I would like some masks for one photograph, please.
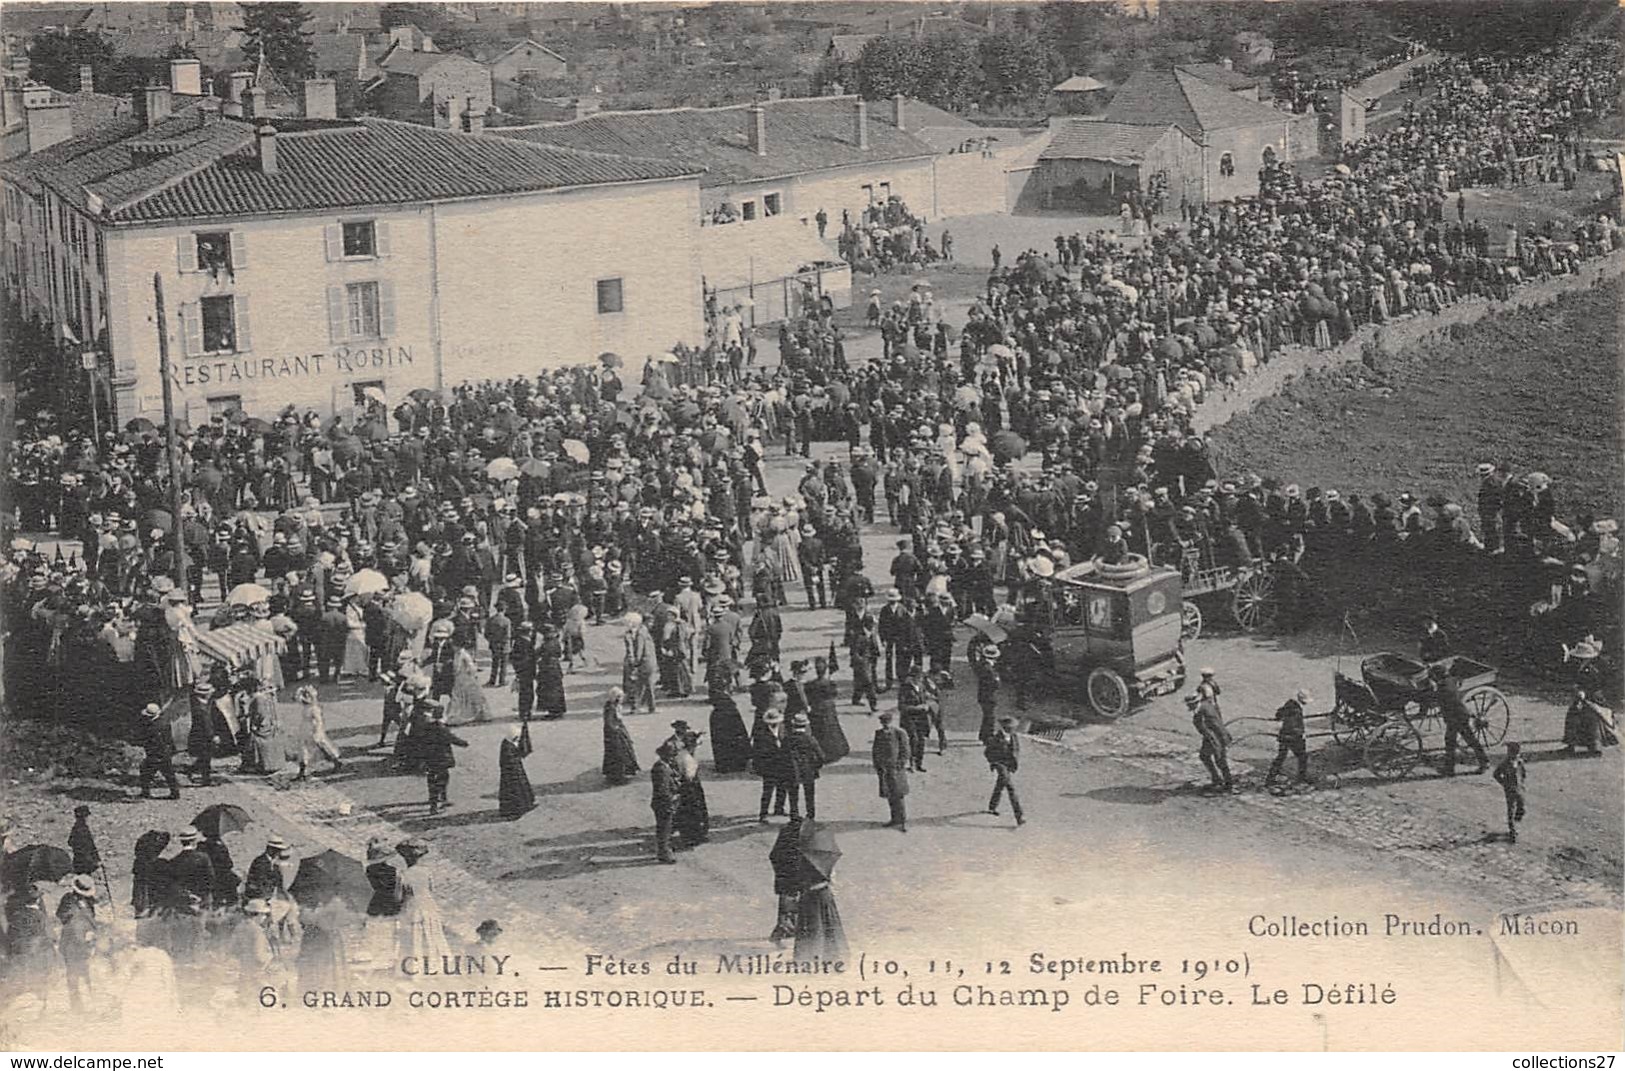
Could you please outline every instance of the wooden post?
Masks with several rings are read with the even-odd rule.
[[[188,565],[181,522],[182,490],[180,480],[178,433],[175,426],[173,394],[164,295],[161,275],[155,271],[153,278],[155,296],[163,406],[163,420],[166,439],[166,452],[170,485],[171,539],[175,556],[174,579],[178,590],[188,593],[187,580]]]

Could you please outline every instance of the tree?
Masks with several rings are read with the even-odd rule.
[[[1030,104],[1040,101],[1064,74],[1067,65],[1045,38],[1030,30],[1013,28],[983,34],[978,47],[980,72],[989,98],[997,105]]]
[[[256,60],[262,53],[272,73],[288,85],[315,76],[315,60],[310,33],[303,28],[312,16],[303,5],[295,2],[264,2],[243,4],[243,25],[236,28],[245,35],[241,47],[245,55]]]
[[[398,25],[417,25],[419,19],[429,12],[421,10],[414,3],[396,2],[389,2],[381,5],[378,12],[380,26],[386,33]]]
[[[76,92],[79,88],[80,67],[87,64],[93,68],[99,86],[106,70],[113,62],[115,55],[113,43],[93,31],[77,29],[67,33],[43,33],[35,36],[28,50],[29,76],[64,92]]]
[[[961,33],[940,33],[930,35],[921,42],[922,68],[915,95],[926,102],[951,111],[963,110],[980,101],[983,94],[983,80],[976,39]]]
[[[848,87],[849,91],[856,91],[868,99],[885,99],[897,94],[918,97],[926,65],[921,43],[910,35],[890,34],[876,37],[866,42],[854,65],[858,85]]]

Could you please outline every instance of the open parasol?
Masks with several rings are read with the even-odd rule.
[[[403,628],[414,632],[426,626],[433,616],[434,606],[426,596],[416,592],[406,592],[397,596],[390,605],[389,612],[392,619]]]
[[[1015,354],[1011,347],[1001,343],[989,347],[988,354],[993,357],[1009,359],[1014,358]]]
[[[829,880],[842,853],[831,830],[809,819],[803,822],[800,833],[799,848],[802,865],[825,881]]]
[[[679,363],[679,358],[674,354],[670,352],[663,352],[652,357],[653,363],[664,364],[675,364]]]
[[[144,514],[142,520],[142,527],[146,530],[158,529],[169,535],[173,530],[173,518],[170,512],[166,510],[154,508]]]
[[[149,419],[142,417],[138,417],[128,421],[124,429],[128,432],[135,433],[152,432],[157,430],[157,426]]]
[[[251,815],[243,807],[233,804],[222,803],[211,805],[199,813],[192,822],[193,827],[206,836],[218,836],[228,833],[241,832],[254,822]]]
[[[307,908],[317,907],[333,900],[339,900],[358,911],[365,910],[372,896],[371,886],[362,863],[333,850],[329,850],[302,859],[289,891],[296,902]]]
[[[623,358],[618,354],[610,351],[606,351],[599,354],[598,359],[605,367],[613,369],[622,367],[624,363]]]
[[[267,589],[257,583],[247,582],[232,588],[227,597],[227,605],[235,605],[250,606],[263,602],[268,602],[273,594]]]
[[[272,430],[272,425],[263,419],[255,417],[247,417],[241,423],[241,428],[246,432],[253,434],[263,434]]]
[[[375,387],[365,387],[362,392],[364,397],[378,403],[378,404],[388,406],[388,401],[387,396],[381,388]]]
[[[954,394],[954,400],[957,405],[962,407],[975,406],[982,401],[981,393],[975,386],[965,385],[957,388]]]
[[[1004,643],[1009,636],[1002,627],[984,614],[974,613],[967,618],[965,623],[973,630],[996,643]]]
[[[1009,430],[1001,430],[993,435],[988,442],[988,448],[995,458],[1000,464],[1018,460],[1025,455],[1027,448],[1026,441],[1018,434]]]
[[[15,889],[34,882],[58,882],[72,872],[72,858],[66,850],[52,845],[33,844],[6,855],[0,866],[0,874],[7,888]]]
[[[374,569],[364,568],[353,574],[345,583],[344,590],[345,595],[369,595],[387,590],[389,586],[388,578],[382,573]]]
[[[520,475],[520,469],[517,463],[510,457],[498,457],[489,462],[484,469],[488,478],[499,481],[515,479]]]
[[[521,464],[518,469],[522,475],[535,478],[546,478],[551,471],[551,465],[547,461],[537,458],[530,458]]]
[[[584,442],[574,439],[564,439],[561,444],[562,452],[574,461],[580,464],[587,464],[590,459],[590,451]]]
[[[428,388],[417,388],[407,393],[407,397],[415,402],[422,403],[441,400],[438,392]]]

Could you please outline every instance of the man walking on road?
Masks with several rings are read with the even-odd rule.
[[[908,772],[910,757],[910,742],[907,734],[892,724],[894,715],[889,710],[879,713],[880,726],[876,731],[872,744],[872,762],[878,777],[879,795],[888,801],[891,819],[885,824],[885,828],[898,828],[902,833],[907,831],[906,797],[909,791]]]
[[[1443,775],[1454,776],[1457,741],[1464,738],[1479,762],[1477,773],[1484,773],[1489,767],[1489,760],[1472,724],[1472,717],[1461,695],[1458,679],[1451,675],[1444,664],[1434,664],[1429,671],[1439,698],[1439,710],[1445,724],[1444,747],[1445,751]]]
[[[1516,742],[1508,742],[1506,756],[1494,769],[1493,776],[1502,788],[1505,802],[1508,833],[1507,839],[1510,844],[1517,842],[1517,823],[1525,817],[1526,810],[1524,793],[1527,771],[1525,760],[1521,757],[1521,745]]]
[[[988,807],[988,813],[996,816],[1001,798],[1007,791],[1017,826],[1023,825],[1025,821],[1023,808],[1017,792],[1015,774],[1019,766],[1020,743],[1015,731],[1016,719],[1012,716],[1007,715],[999,719],[997,729],[987,742],[984,753],[990,768],[995,775],[995,782]]]
[[[1194,726],[1202,739],[1199,756],[1211,779],[1211,788],[1229,792],[1234,791],[1234,783],[1227,761],[1227,749],[1231,739],[1224,725],[1214,700],[1191,693],[1185,697],[1186,705],[1192,712]]]
[[[1301,689],[1277,710],[1273,718],[1281,724],[1277,733],[1278,751],[1266,777],[1266,785],[1273,784],[1289,754],[1295,756],[1297,763],[1297,780],[1301,783],[1309,783],[1305,728],[1305,707],[1311,698],[1308,692]]]

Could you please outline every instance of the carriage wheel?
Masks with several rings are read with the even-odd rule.
[[[1329,714],[1330,729],[1335,744],[1349,748],[1363,748],[1370,736],[1380,723],[1371,712],[1357,708],[1347,703],[1338,701]]]
[[[1195,602],[1187,600],[1182,602],[1181,609],[1181,639],[1186,642],[1194,641],[1200,636],[1203,623],[1202,613]]]
[[[1493,686],[1470,692],[1464,699],[1471,716],[1471,724],[1481,744],[1487,747],[1498,744],[1504,739],[1510,724],[1510,706],[1504,694]]]
[[[1272,576],[1264,570],[1254,570],[1241,576],[1233,591],[1231,609],[1234,619],[1243,631],[1251,632],[1268,626],[1275,613],[1273,597],[1275,582]]]
[[[1091,671],[1087,679],[1087,693],[1091,708],[1102,718],[1116,720],[1129,712],[1130,694],[1127,684],[1119,674],[1105,666],[1099,666]]]
[[[1411,723],[1399,716],[1388,720],[1375,730],[1367,741],[1364,750],[1364,761],[1367,768],[1378,777],[1386,779],[1404,778],[1421,760],[1424,748],[1421,735]]]

